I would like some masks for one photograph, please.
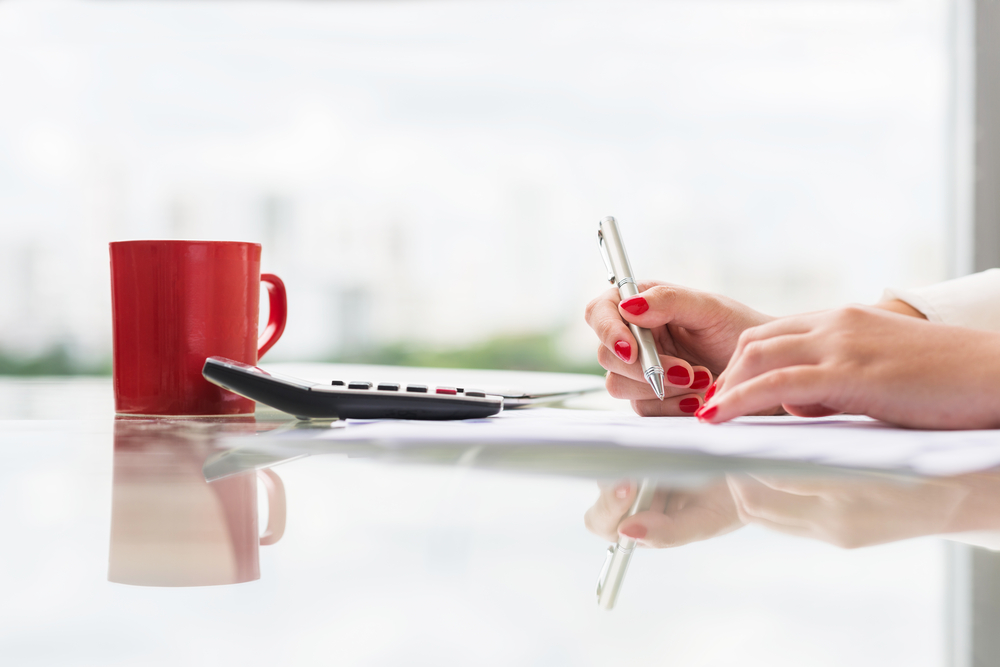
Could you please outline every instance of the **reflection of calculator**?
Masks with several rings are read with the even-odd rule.
[[[333,380],[328,384],[314,383],[266,372],[259,368],[220,357],[209,357],[203,368],[203,376],[211,382],[240,395],[303,419],[330,419],[334,418],[447,420],[481,418],[497,414],[503,409],[503,397],[468,388],[349,380]]]

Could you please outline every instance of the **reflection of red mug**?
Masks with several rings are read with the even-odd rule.
[[[285,491],[280,479],[272,470],[247,471],[208,483],[202,472],[203,461],[213,452],[210,437],[216,433],[253,433],[257,429],[253,421],[221,424],[203,423],[186,424],[172,420],[145,421],[119,417],[115,424],[114,464],[108,580],[113,582],[141,586],[204,586],[242,583],[260,579],[259,546],[277,543],[284,531],[286,516]],[[268,521],[264,532],[259,534],[257,480],[263,481],[268,499]]]
[[[173,415],[221,415],[253,413],[255,403],[208,382],[200,375],[206,357],[217,355],[252,365],[278,340],[284,329],[288,306],[283,283],[276,275],[260,274],[261,245],[241,242],[145,240],[110,243],[114,350],[113,371],[117,414]],[[269,298],[269,323],[258,340],[259,295],[261,282],[267,286]]]

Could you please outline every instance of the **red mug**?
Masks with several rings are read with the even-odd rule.
[[[247,242],[144,240],[110,243],[113,328],[113,376],[116,413],[131,415],[226,415],[254,413],[255,403],[206,381],[201,373],[205,358],[217,355],[252,365],[278,340],[284,330],[287,313],[287,300],[284,285],[276,275],[260,273],[261,245]],[[267,286],[269,301],[269,322],[258,339],[260,284]]]

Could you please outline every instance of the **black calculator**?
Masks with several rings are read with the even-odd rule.
[[[468,388],[335,379],[328,384],[315,383],[270,373],[259,368],[214,355],[206,359],[202,373],[207,380],[232,392],[303,419],[385,419],[452,420],[488,417],[500,413],[504,405],[504,397]]]

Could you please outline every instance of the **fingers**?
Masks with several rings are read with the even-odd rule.
[[[815,496],[790,493],[775,489],[757,480],[745,475],[729,475],[727,479],[740,519],[746,523],[764,524],[768,527],[801,535],[808,531],[816,514],[822,510],[821,499]]]
[[[704,398],[697,394],[687,394],[660,400],[654,397],[642,400],[632,400],[631,405],[634,412],[639,415],[651,417],[658,416],[692,416],[704,405]],[[650,395],[654,394],[647,384],[647,386]]]
[[[618,526],[622,517],[629,509],[637,491],[636,485],[628,481],[622,481],[614,484],[599,485],[600,493],[597,502],[585,513],[584,522],[589,531],[610,542],[618,540]]]
[[[617,289],[611,288],[600,295],[587,305],[585,313],[586,322],[595,332],[600,340],[603,347],[614,356],[628,364],[633,364],[638,354],[637,344],[618,310],[620,296]]]
[[[734,386],[730,382],[724,391],[717,392],[697,415],[703,422],[720,423],[742,415],[755,414],[783,405],[805,405],[824,404],[828,396],[833,373],[824,366],[793,366],[770,371]]]
[[[602,346],[597,354],[600,364],[609,371],[606,384],[609,393],[616,398],[631,399],[643,399],[654,398],[654,393],[645,378],[640,364],[627,364],[615,357]],[[681,359],[660,354],[660,362],[664,369],[664,387],[667,396],[696,392],[704,392],[712,384],[712,374],[705,366],[693,366]]]
[[[621,317],[644,328],[652,328],[670,323],[678,326],[695,329],[701,329],[719,320],[726,308],[725,304],[715,295],[679,286],[664,284],[656,284],[621,303],[619,307]],[[645,284],[639,284],[640,289],[648,286]]]
[[[619,535],[618,528],[623,516],[627,513],[634,501],[637,490],[637,485],[627,479],[613,484],[599,484],[600,494],[597,501],[585,514],[585,526],[593,533],[611,542],[617,541]],[[654,513],[663,513],[669,494],[668,490],[658,488],[655,492],[648,511]]]
[[[821,350],[815,349],[813,338],[803,334],[786,335],[754,340],[740,346],[723,375],[720,390],[728,386],[735,386],[769,371],[784,367],[817,364],[821,359]]]
[[[728,533],[743,525],[736,513],[730,491],[724,480],[693,492],[677,492],[671,493],[663,509],[657,512],[655,506],[648,512],[642,512],[622,520],[618,528],[618,534],[635,538],[643,546],[657,548],[675,547]]]
[[[784,410],[793,416],[811,418],[816,418],[830,416],[840,414],[841,411],[819,404],[811,405],[784,405]]]
[[[760,358],[766,346],[761,342],[784,336],[794,336],[798,334],[805,334],[812,330],[818,315],[809,314],[778,319],[764,324],[746,329],[740,335],[735,349],[726,370],[720,374],[716,387],[721,391],[724,386],[731,383],[731,370],[746,354],[747,348],[751,347],[751,355],[755,358]]]

